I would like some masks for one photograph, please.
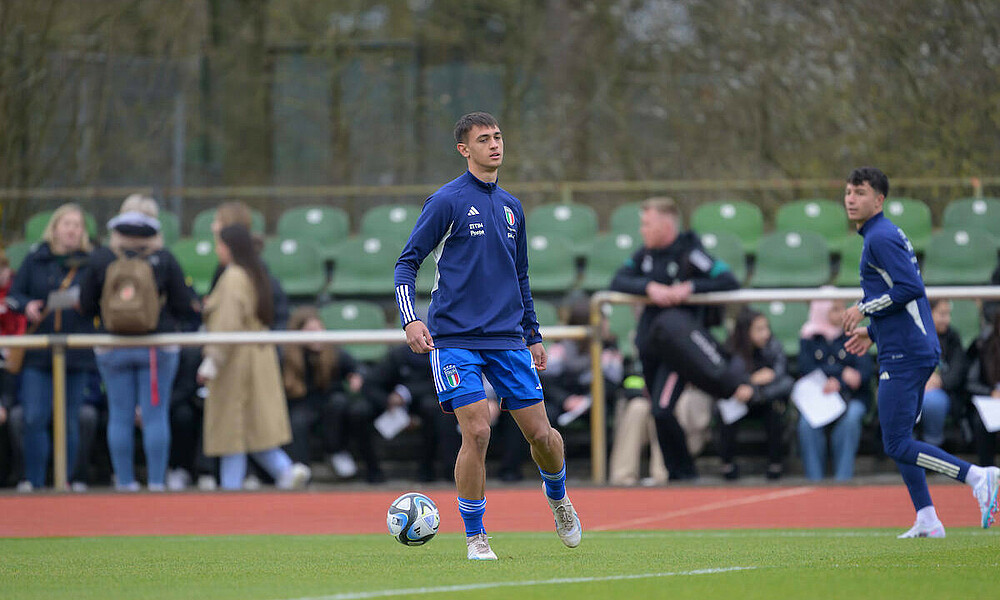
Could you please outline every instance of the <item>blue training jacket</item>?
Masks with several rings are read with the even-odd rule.
[[[863,299],[859,306],[861,313],[870,317],[869,335],[878,347],[878,361],[882,370],[892,367],[914,368],[937,366],[941,350],[913,248],[903,231],[882,214],[878,213],[863,224],[859,232],[864,238],[860,270]]]
[[[426,200],[413,230],[395,266],[394,277],[397,302],[403,327],[417,319],[414,309],[414,287],[417,271],[425,257],[433,252],[436,270],[427,324],[436,348],[487,349],[503,350],[518,349],[542,341],[529,285],[527,247],[523,208],[517,199],[494,183],[485,183],[468,172],[443,186]]]

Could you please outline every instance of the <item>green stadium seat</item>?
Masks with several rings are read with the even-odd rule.
[[[977,229],[989,232],[997,243],[1000,244],[1000,198],[965,198],[950,202],[945,208],[942,223],[943,229],[964,229],[968,230]]]
[[[324,325],[328,330],[335,331],[367,330],[371,329],[380,330],[388,328],[385,312],[377,303],[362,301],[337,301],[322,306],[319,311],[320,317]],[[380,360],[385,354],[389,345],[383,344],[348,344],[341,347],[357,360],[368,362]]]
[[[397,240],[400,249],[408,238],[416,222],[421,210],[421,206],[412,204],[376,206],[366,211],[362,216],[360,224],[359,236],[366,237],[378,237],[389,240]]]
[[[159,213],[159,219],[161,227],[161,235],[165,245],[169,246],[180,239],[180,221],[177,215],[169,211],[161,210]]]
[[[932,218],[930,208],[923,202],[916,199],[901,197],[903,198],[890,198],[885,201],[883,208],[884,214],[907,235],[916,252],[923,254],[932,232]],[[852,233],[853,237],[860,237]]]
[[[26,240],[10,243],[4,247],[4,253],[8,260],[12,270],[16,272],[26,256],[30,253],[35,242],[31,242]]]
[[[333,253],[335,266],[332,281],[329,289],[332,294],[343,297],[377,295],[385,295],[391,298],[394,294],[394,267],[404,242],[397,238],[385,238],[373,236],[350,237],[339,244]]]
[[[762,237],[758,245],[755,268],[750,280],[751,286],[759,288],[772,287],[816,287],[827,283],[830,278],[830,254],[825,240],[818,233],[807,232],[796,232],[773,233]]]
[[[701,242],[711,256],[726,263],[738,281],[742,282],[746,281],[747,269],[746,256],[744,250],[744,244],[736,235],[726,232],[710,232],[700,234]]]
[[[569,239],[558,235],[536,235],[528,235],[529,273],[530,284],[532,292],[547,293],[565,292],[571,289],[576,281],[577,275],[573,246]]]
[[[941,230],[930,237],[923,259],[922,272],[925,285],[988,285],[997,261],[996,242],[988,232],[976,229]]]
[[[619,233],[613,232],[599,235],[593,243],[587,256],[583,279],[581,285],[584,290],[591,291],[607,289],[615,273],[622,265],[639,247],[638,233]]]
[[[610,232],[615,233],[622,233],[634,236],[638,236],[639,232],[641,209],[641,202],[630,202],[620,205],[614,209],[610,218]]]
[[[840,287],[860,287],[860,263],[863,246],[863,240],[860,235],[854,234],[853,237],[845,239],[841,247],[841,252],[838,272],[834,280],[834,285]]]
[[[779,207],[776,216],[775,232],[813,232],[818,234],[826,240],[829,250],[835,253],[839,253],[841,245],[849,231],[846,212],[841,203],[823,199],[808,199],[787,203]]]
[[[280,216],[277,225],[277,237],[285,239],[293,239],[310,243],[318,249],[324,259],[332,259],[332,254],[336,245],[348,236],[349,230],[349,218],[346,212],[340,208],[327,206],[304,206],[286,210]]]
[[[217,257],[214,251],[214,241],[210,238],[181,238],[169,248],[178,261],[185,275],[187,283],[201,296],[208,292],[216,269],[218,264]]]
[[[751,304],[755,309],[767,316],[773,337],[781,343],[786,355],[793,356],[798,354],[800,347],[799,341],[801,328],[808,319],[809,306],[808,302],[792,302],[772,301],[774,302],[757,303]]]
[[[561,323],[556,305],[550,301],[532,298],[536,315],[539,325],[543,327],[550,326],[560,325]]]
[[[964,347],[968,348],[975,339],[980,335],[983,326],[982,315],[980,304],[977,300],[967,299],[952,300],[951,326],[959,335],[962,341]]]
[[[212,208],[203,210],[196,214],[192,224],[191,234],[190,237],[197,238],[212,238],[213,234],[211,230],[211,225],[215,218],[216,208]],[[259,210],[251,208],[252,227],[251,228],[254,233],[261,234],[265,234],[265,221],[264,216]]]
[[[41,240],[43,233],[54,211],[49,210],[33,214],[25,224],[25,240],[33,243]],[[98,225],[95,217],[88,212],[84,211],[84,216],[87,232],[92,242],[98,240]]]
[[[742,201],[718,201],[703,204],[697,207],[691,217],[691,228],[701,235],[708,233],[729,233],[734,235],[740,240],[745,254],[751,254],[755,252],[757,243],[763,232],[763,214],[759,207],[753,203]]]
[[[635,342],[638,320],[638,312],[643,308],[628,304],[604,304],[603,309],[610,333],[617,339],[618,348],[626,358],[635,358],[638,354]]]
[[[323,258],[315,246],[307,240],[271,238],[265,244],[262,257],[271,273],[279,280],[284,291],[291,297],[306,297],[319,295],[326,283],[326,276]]]
[[[526,217],[528,234],[560,235],[570,240],[574,247],[577,256],[583,256],[589,249],[598,230],[597,218],[595,210],[586,205],[571,203],[542,204],[529,211]]]

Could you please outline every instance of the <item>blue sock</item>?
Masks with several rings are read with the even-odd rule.
[[[470,500],[459,497],[458,500],[459,506],[459,510],[465,524],[466,533],[467,537],[481,533],[485,533],[483,522],[483,516],[485,512],[486,501],[485,497],[480,500]]]
[[[558,473],[551,473],[544,471],[539,467],[539,471],[543,479],[546,495],[553,500],[559,500],[565,497],[566,493],[565,487],[566,475],[565,461],[563,466]]]

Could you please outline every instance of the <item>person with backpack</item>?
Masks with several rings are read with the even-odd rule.
[[[104,332],[122,335],[139,335],[176,331],[180,322],[190,319],[196,311],[196,299],[186,285],[183,271],[174,256],[163,247],[157,204],[151,197],[134,194],[125,199],[118,215],[108,222],[109,245],[92,253],[81,287],[80,298],[81,311],[87,316],[99,316]],[[179,348],[175,346],[144,347],[99,347],[94,351],[108,397],[108,444],[117,491],[139,491],[134,470],[134,430],[138,406],[147,468],[147,486],[150,491],[164,491],[170,445],[169,401],[179,358]]]

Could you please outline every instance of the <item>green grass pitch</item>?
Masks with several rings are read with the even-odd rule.
[[[453,534],[439,536],[423,547],[405,548],[386,535],[344,536],[110,537],[0,540],[0,599],[141,599],[340,600],[370,598],[464,598],[489,599],[616,598],[723,599],[834,598],[854,599],[1000,598],[1000,536],[999,532],[954,528],[945,539],[895,540],[896,530],[802,530],[586,533],[583,544],[573,551],[563,547],[553,533],[495,533],[491,540],[499,562],[467,562],[463,537]]]

